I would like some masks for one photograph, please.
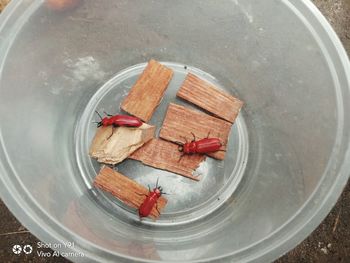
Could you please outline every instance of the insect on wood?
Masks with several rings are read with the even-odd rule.
[[[120,127],[140,127],[143,123],[139,118],[131,116],[118,114],[114,116],[105,112],[104,112],[107,116],[108,117],[103,117],[98,113],[100,112],[95,111],[98,116],[102,119],[98,122],[94,122],[97,124],[97,127],[105,126],[113,126],[113,128]],[[108,139],[113,135],[114,131],[114,129],[113,129],[111,134],[108,138]]]
[[[138,210],[139,215],[140,219],[143,217],[148,217],[150,214],[154,206],[155,206],[158,213],[160,214],[160,213],[157,206],[157,202],[160,197],[164,194],[162,187],[158,185],[159,178],[158,177],[155,188],[151,191],[150,187],[148,185],[149,190],[149,194],[144,196],[146,196],[146,197],[143,202],[140,206]],[[143,195],[145,194],[141,194],[139,195]]]

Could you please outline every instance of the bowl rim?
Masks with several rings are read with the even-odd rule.
[[[323,183],[327,178],[327,169],[313,193],[295,215],[264,239],[234,252],[218,257],[208,258],[204,261],[222,262],[229,260],[252,262],[272,261],[293,248],[310,234],[321,222],[327,215],[335,204],[348,180],[350,173],[350,139],[344,142],[347,146],[343,161],[339,167],[336,178],[328,179],[333,181],[326,194],[321,200],[318,196]],[[64,241],[75,241],[78,246],[63,249],[67,251],[77,253],[82,252],[86,256],[82,258],[69,258],[77,262],[86,262],[86,259],[96,262],[107,259],[125,261],[125,259],[132,261],[139,261],[140,259],[135,257],[123,256],[100,247],[72,232],[48,214],[32,197],[21,182],[6,154],[3,143],[3,139],[0,128],[0,153],[7,162],[0,162],[0,197],[19,221],[41,240],[47,243],[58,243]],[[298,17],[306,22],[313,19],[315,24],[309,23],[309,30],[314,30],[314,34],[323,33],[328,39],[322,39],[320,45],[327,40],[330,46],[324,48],[324,52],[331,50],[336,53],[337,57],[332,57],[332,61],[336,60],[342,66],[336,70],[336,74],[342,74],[345,80],[344,89],[350,90],[350,64],[348,56],[339,38],[327,20],[311,1],[281,0],[286,7],[291,9]],[[20,15],[27,14],[27,17],[35,9],[42,4],[41,0],[30,3],[24,0],[12,0],[8,7],[4,10],[0,17],[0,39],[6,39],[0,45],[0,57],[4,57],[0,69],[0,76],[4,61],[6,61],[6,55],[1,54],[10,46],[13,39],[3,38],[4,27],[8,24],[10,28],[16,28],[15,14]],[[316,201],[320,204],[309,209],[310,204]],[[305,221],[305,215],[301,216],[306,211],[310,216]],[[162,262],[151,260],[143,260],[143,262]],[[194,260],[190,262],[203,262],[203,260]],[[60,234],[54,229],[61,229]],[[343,125],[337,128],[344,129]],[[12,33],[9,29],[7,34]],[[317,30],[315,26],[320,26]],[[329,162],[327,167],[331,167]],[[21,27],[17,25],[17,29]]]

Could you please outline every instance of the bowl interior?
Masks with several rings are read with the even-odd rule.
[[[301,211],[326,177],[336,176],[343,159],[347,144],[339,145],[340,140],[349,141],[344,132],[344,110],[345,82],[337,77],[338,71],[323,43],[325,36],[316,34],[300,12],[311,13],[305,6],[295,6],[288,1],[265,0],[175,1],[103,1],[83,0],[76,8],[62,12],[51,10],[39,1],[32,4],[22,2],[23,14],[14,26],[8,50],[3,50],[0,83],[0,116],[2,143],[5,155],[1,162],[10,162],[14,176],[22,190],[39,208],[55,222],[51,235],[66,234],[88,241],[89,245],[77,242],[79,247],[102,257],[182,261],[191,260],[207,260],[246,251],[254,252],[255,245],[280,230],[289,231],[286,223],[298,214],[306,222],[306,212]],[[94,109],[115,113],[119,112],[119,103],[131,87],[150,58],[157,59],[175,70],[175,75],[161,104],[151,121],[160,128],[168,102],[185,103],[174,96],[188,72],[194,72],[244,101],[245,105],[230,134],[229,151],[225,160],[221,162],[210,160],[203,165],[200,183],[130,161],[117,166],[118,170],[145,185],[153,185],[158,176],[164,189],[170,192],[169,204],[160,220],[139,222],[132,210],[91,186],[99,167],[97,163],[89,158],[87,150],[96,128],[91,122],[95,120]],[[328,194],[333,180],[323,183],[319,201]],[[311,208],[321,205],[316,200]],[[264,250],[272,244],[264,242]]]

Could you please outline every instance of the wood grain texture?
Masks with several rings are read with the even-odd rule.
[[[121,105],[121,109],[137,117],[146,122],[148,122],[151,118],[158,105],[159,105],[166,89],[173,75],[173,71],[154,60],[150,60],[147,66],[135,84],[131,89],[127,97],[123,101]]]
[[[149,191],[148,189],[125,176],[118,172],[104,165],[96,177],[94,181],[94,186],[99,188],[105,191],[110,193],[117,198],[127,205],[134,208],[138,209],[145,199],[144,195],[148,195]],[[167,203],[167,199],[161,196],[158,200],[157,204],[159,212],[165,207]],[[158,218],[160,215],[154,206],[151,212],[150,217],[154,218]]]
[[[237,117],[244,103],[242,101],[212,85],[206,81],[198,77],[193,74],[189,73],[186,78],[177,94],[177,96],[196,105],[213,114],[218,117],[233,123]]]
[[[112,128],[112,126],[102,127],[98,128],[94,138],[90,147],[89,155],[94,158],[96,158],[99,162],[109,164],[116,164],[121,162],[125,159],[132,153],[154,137],[155,127],[144,123],[143,125],[137,128],[125,127]]]
[[[159,136],[166,140],[174,142],[185,142],[185,139],[190,142],[193,138],[191,132],[195,135],[197,139],[201,139],[207,137],[209,132],[211,137],[221,138],[220,139],[223,145],[221,149],[226,150],[228,139],[232,124],[226,121],[195,110],[184,107],[176,104],[170,103]],[[217,151],[213,153],[208,153],[207,155],[217,159],[223,160],[225,157],[225,151]]]
[[[136,151],[132,154],[129,158],[140,161],[144,164],[153,167],[172,172],[194,180],[199,181],[199,177],[193,175],[193,173],[205,159],[205,156],[196,154],[192,155],[185,155],[181,158],[182,153],[178,149],[178,145],[161,139],[152,139],[152,140]]]
[[[0,0],[0,12],[4,11],[3,10],[7,5],[10,1],[11,0]]]

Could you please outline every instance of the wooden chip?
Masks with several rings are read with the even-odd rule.
[[[230,95],[207,82],[194,75],[189,73],[186,78],[177,94],[177,96],[194,104],[219,117],[233,123],[237,117],[244,103],[240,100]]]
[[[101,169],[99,173],[96,177],[93,185],[105,191],[110,193],[117,198],[127,205],[134,208],[138,209],[145,199],[144,195],[148,195],[149,193],[148,189],[125,176],[110,168],[106,166]],[[157,203],[158,210],[160,211],[164,208],[167,203],[167,199],[161,196],[158,200]],[[154,206],[151,212],[150,217],[154,218],[158,218],[160,215]]]
[[[76,7],[77,7],[81,0],[46,0],[46,5],[50,10],[59,11],[63,11],[75,8]]]
[[[0,12],[4,11],[3,10],[7,5],[10,1],[11,0],[0,0]]]
[[[173,75],[173,71],[154,60],[150,60],[147,66],[139,78],[136,83],[132,88],[127,96],[122,103],[121,108],[125,111],[141,119],[146,122],[150,120],[156,108],[160,103],[166,89]]]
[[[143,125],[137,128],[123,127],[114,128],[113,130],[112,126],[100,127],[97,131],[91,145],[89,153],[91,157],[96,158],[99,162],[109,164],[116,164],[122,161],[128,157],[132,153],[154,137],[155,127],[147,124],[143,124]],[[114,134],[111,136],[112,132]]]
[[[226,150],[226,147],[230,130],[232,124],[228,122],[198,111],[175,104],[171,103],[168,108],[164,122],[159,136],[164,139],[174,142],[185,142],[185,138],[189,141],[193,141],[193,136],[191,132],[195,135],[197,140],[207,137],[209,132],[210,138],[220,138],[223,145],[222,150]],[[217,159],[223,160],[225,156],[225,151],[218,151],[216,152],[207,154],[207,155]]]
[[[185,155],[181,158],[182,153],[180,153],[178,149],[178,145],[164,140],[158,139],[152,139],[152,140],[136,151],[132,154],[129,158],[140,161],[146,165],[176,173],[194,180],[199,181],[199,177],[193,175],[194,170],[198,168],[201,162],[205,160],[205,156],[201,155]]]

